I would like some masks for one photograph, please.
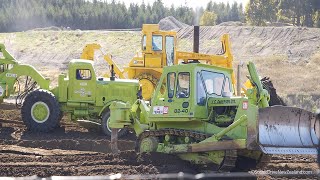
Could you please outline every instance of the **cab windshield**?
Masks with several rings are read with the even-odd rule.
[[[162,51],[162,36],[160,35],[153,35],[152,38],[152,50],[155,51]],[[142,40],[142,50],[146,50],[147,42],[146,43],[147,39],[146,35],[143,35]]]
[[[207,94],[221,96],[223,92],[231,92],[230,86],[230,82],[228,77],[227,77],[222,73],[213,72],[207,71],[202,71],[201,73],[203,81]]]

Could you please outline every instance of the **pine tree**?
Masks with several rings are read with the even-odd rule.
[[[234,21],[240,21],[239,13],[240,15],[237,2],[234,2],[231,7],[231,9],[229,15],[229,20]]]
[[[276,7],[275,3],[277,3],[273,0],[250,0],[246,7],[245,13],[247,22],[252,25],[256,25],[261,26],[266,25],[267,22],[275,22],[277,18],[276,15],[276,11],[275,7]]]
[[[203,26],[212,26],[216,24],[217,15],[213,12],[205,11],[204,12],[200,19],[200,25]]]

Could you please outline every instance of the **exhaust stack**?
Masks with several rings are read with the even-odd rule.
[[[194,37],[193,41],[194,39],[193,46],[193,52],[195,53],[199,53],[199,26],[196,26],[195,24],[194,29]]]
[[[114,70],[114,66],[112,63],[110,73],[111,73],[110,80],[111,81],[115,81],[115,74]]]

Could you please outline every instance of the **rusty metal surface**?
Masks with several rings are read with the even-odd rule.
[[[318,154],[317,147],[319,147],[319,118],[314,114],[308,111],[299,108],[293,107],[277,106],[267,107],[268,108],[259,109],[259,133],[258,140],[260,145],[263,152],[270,154]]]

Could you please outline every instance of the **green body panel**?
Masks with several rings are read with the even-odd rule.
[[[137,93],[139,90],[139,86],[138,81],[134,80],[125,80],[117,79],[113,81],[108,78],[96,77],[92,62],[85,60],[74,59],[70,61],[69,66],[69,72],[67,76],[63,74],[59,76],[59,86],[52,91],[59,100],[61,105],[61,109],[65,112],[70,113],[70,117],[72,120],[76,120],[80,118],[92,120],[96,121],[100,121],[100,118],[103,112],[109,109],[110,104],[114,101],[126,102],[130,102],[132,104],[136,101],[137,97]],[[85,79],[78,79],[76,74],[77,70],[86,70],[90,71],[91,78]]]

